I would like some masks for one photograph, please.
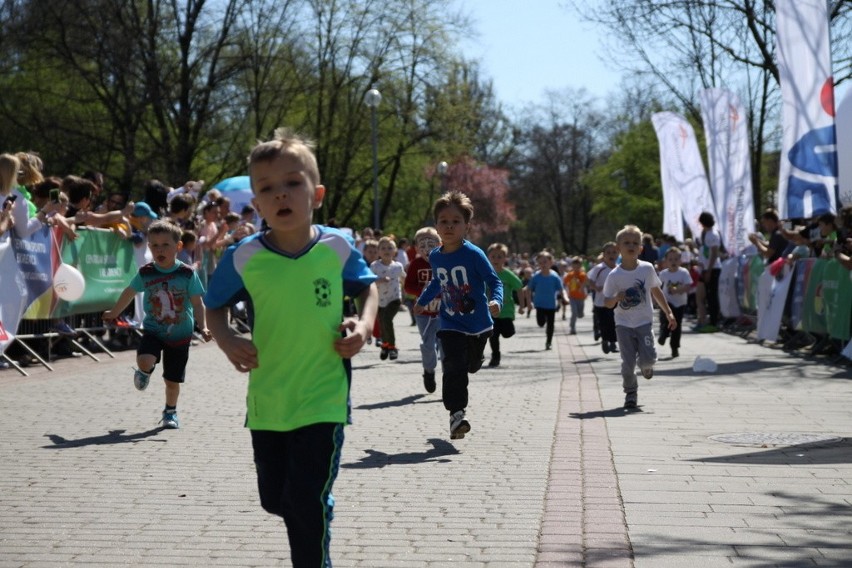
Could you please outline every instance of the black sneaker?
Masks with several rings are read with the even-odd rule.
[[[390,360],[394,360],[398,359],[398,350],[395,348],[391,348],[387,351],[389,351],[389,356]]]
[[[380,359],[382,360],[386,360],[389,356],[389,351],[390,350],[383,346],[381,348],[380,355]]]
[[[627,393],[624,405],[624,409],[633,409],[637,408],[638,404],[638,396],[636,392]]]
[[[665,335],[661,334],[659,335],[658,341],[659,345],[665,345],[666,340],[667,338]]]
[[[619,350],[616,342],[611,342],[610,347],[610,352],[613,353],[619,353]]]
[[[423,376],[423,383],[425,390],[429,393],[434,393],[436,389],[435,371],[424,371]]]
[[[545,346],[546,351],[547,350],[551,350],[552,348],[552,346],[550,342],[547,342]]]
[[[678,348],[672,348],[672,359],[679,357],[679,352]]]
[[[601,345],[604,354],[609,354],[611,349],[610,347],[610,343],[606,341],[602,341]]]
[[[501,357],[500,353],[492,353],[491,358],[487,366],[492,368],[494,367],[498,367],[500,364]]]

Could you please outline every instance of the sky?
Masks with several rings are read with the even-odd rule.
[[[467,58],[481,60],[483,74],[492,79],[498,100],[507,106],[519,109],[527,104],[544,102],[544,91],[585,88],[592,96],[600,98],[615,91],[620,81],[620,73],[602,62],[598,54],[603,53],[601,42],[603,32],[580,20],[570,9],[559,6],[559,0],[456,0],[457,5],[474,19],[473,26],[480,36],[462,42],[461,49]]]

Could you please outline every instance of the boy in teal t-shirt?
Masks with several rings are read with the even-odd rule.
[[[145,389],[157,363],[163,360],[163,376],[165,383],[166,401],[161,422],[165,428],[175,429],[179,427],[176,407],[188,360],[189,349],[196,321],[206,342],[213,338],[205,324],[205,313],[202,297],[204,290],[197,273],[190,267],[175,259],[182,246],[180,228],[168,221],[156,221],[148,228],[148,246],[153,256],[153,261],[141,267],[117,301],[115,306],[103,314],[103,319],[109,321],[118,317],[134,299],[137,293],[142,293],[144,306],[143,335],[137,353],[137,367],[134,374],[134,384],[139,391]]]
[[[326,190],[319,182],[318,164],[308,143],[281,128],[271,141],[258,144],[249,155],[249,171],[253,195],[252,203],[267,228],[226,249],[211,277],[206,298],[210,328],[219,346],[237,370],[249,373],[246,424],[251,433],[261,506],[267,511],[285,519],[293,566],[329,566],[330,529],[334,500],[330,491],[338,473],[344,426],[349,417],[350,358],[358,353],[370,335],[377,313],[378,297],[374,276],[350,238],[336,229],[312,224],[313,210],[320,207]],[[244,338],[229,326],[228,309],[242,300],[247,303],[252,339]],[[361,318],[343,318],[344,296],[358,299],[361,304]]]

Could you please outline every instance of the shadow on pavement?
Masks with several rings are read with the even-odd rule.
[[[367,404],[356,406],[355,409],[364,410],[368,410],[389,408],[405,406],[414,403],[427,395],[423,394],[416,394],[418,395],[413,395],[394,401],[387,401],[371,404]]]
[[[569,417],[582,420],[597,418],[612,418],[623,417],[631,414],[644,413],[640,406],[634,409],[626,410],[621,406],[615,408],[581,413],[569,413]]]
[[[396,454],[390,454],[370,449],[364,450],[367,455],[363,457],[356,463],[341,464],[340,468],[366,469],[371,468],[382,468],[389,465],[418,464],[427,462],[442,463],[450,463],[451,459],[439,459],[443,456],[455,455],[460,453],[452,444],[442,439],[432,438],[427,441],[432,444],[433,448],[420,452],[408,452]]]
[[[686,364],[689,366],[670,369],[655,368],[654,372],[655,376],[703,376],[730,375],[755,372],[776,368],[800,368],[801,364],[794,361],[789,362],[778,362],[755,360],[743,360],[723,363],[717,363],[717,370],[712,373],[697,373],[693,371],[691,362]]]
[[[834,443],[817,442],[772,448],[764,451],[753,451],[746,453],[693,459],[688,461],[707,463],[727,463],[769,465],[802,465],[825,464],[847,464],[852,463],[852,438],[844,438]]]
[[[45,449],[61,449],[81,447],[93,445],[103,445],[138,442],[155,435],[165,429],[164,427],[158,427],[147,431],[125,435],[126,430],[111,430],[108,434],[104,435],[77,439],[69,439],[57,434],[45,434],[54,444],[41,447]],[[154,440],[164,442],[167,440]]]

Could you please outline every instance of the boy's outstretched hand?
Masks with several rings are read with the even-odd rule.
[[[345,337],[341,337],[335,340],[334,345],[335,351],[343,358],[351,358],[359,352],[369,337],[371,332],[367,327],[364,322],[355,318],[346,318],[340,325],[339,330],[346,333]]]

